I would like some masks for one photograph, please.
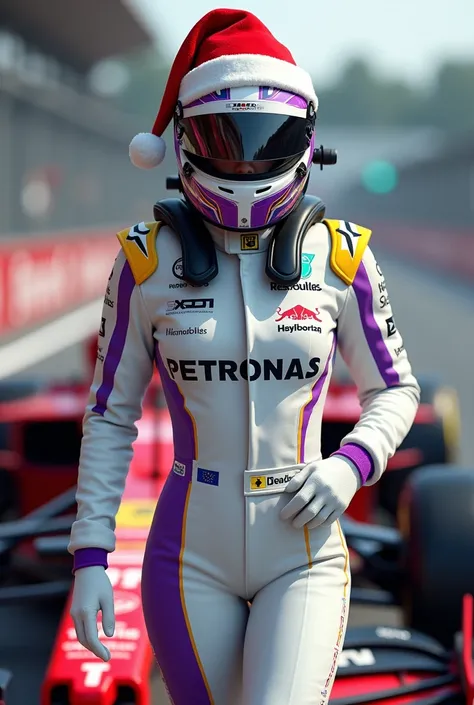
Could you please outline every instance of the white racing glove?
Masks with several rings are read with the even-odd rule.
[[[312,462],[303,467],[290,481],[285,488],[286,493],[297,493],[280,512],[281,519],[292,520],[292,525],[298,529],[306,526],[310,529],[320,526],[328,525],[339,519],[348,506],[356,492],[361,485],[361,476],[354,464],[349,460],[341,456],[334,455],[326,459]]]
[[[102,611],[102,624],[105,635],[109,637],[113,636],[115,624],[113,588],[103,566],[91,566],[78,569],[75,573],[73,596],[70,613],[74,622],[77,637],[80,643],[87,649],[104,661],[110,661],[110,652],[99,640],[98,635],[97,616],[98,612]]]

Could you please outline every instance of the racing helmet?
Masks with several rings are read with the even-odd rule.
[[[184,105],[178,101],[174,116],[174,143],[182,189],[185,197],[206,221],[223,229],[237,231],[268,229],[290,214],[298,205],[306,189],[313,160],[316,112],[314,103],[297,94],[271,87],[245,87],[218,90]]]

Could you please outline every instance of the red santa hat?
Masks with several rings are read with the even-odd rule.
[[[313,103],[316,111],[318,103],[310,75],[296,64],[289,50],[275,38],[264,24],[253,14],[244,10],[216,9],[208,13],[192,28],[179,50],[172,66],[159,110],[151,133],[141,133],[134,137],[129,148],[130,159],[135,166],[146,169],[152,168],[163,162],[166,146],[161,136],[171,121],[178,99],[184,106],[195,100],[212,92],[226,88],[249,86],[267,86],[289,91],[302,96]]]

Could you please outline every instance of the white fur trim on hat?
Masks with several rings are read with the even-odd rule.
[[[193,69],[182,79],[180,87],[179,98],[183,105],[187,105],[197,99],[214,91],[226,88],[245,86],[266,86],[289,91],[312,101],[317,109],[318,101],[310,75],[303,69],[288,62],[265,55],[251,54],[225,55],[208,61]]]
[[[133,165],[139,168],[146,169],[151,169],[159,165],[164,159],[166,151],[166,143],[161,137],[150,133],[138,133],[132,140],[129,146],[129,153],[130,159]]]

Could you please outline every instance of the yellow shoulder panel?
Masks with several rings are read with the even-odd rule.
[[[352,284],[355,278],[358,269],[371,236],[372,231],[366,228],[347,221],[326,219],[322,222],[324,222],[330,233],[332,242],[330,260],[330,265],[335,274],[348,285]]]
[[[136,282],[139,285],[152,275],[158,265],[158,259],[156,243],[156,237],[161,226],[160,222],[145,223],[141,222],[128,229],[120,231],[117,236],[128,261]]]

